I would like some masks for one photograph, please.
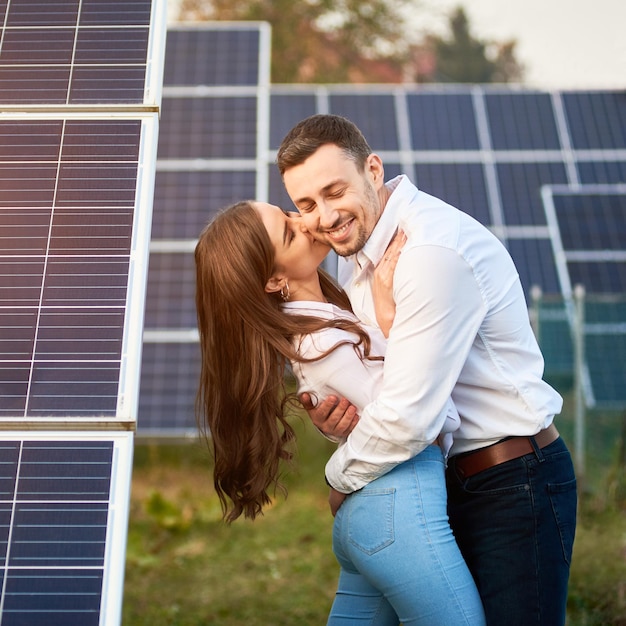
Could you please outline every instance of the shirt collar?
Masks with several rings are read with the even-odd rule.
[[[386,187],[390,191],[390,195],[379,219],[366,243],[362,249],[356,253],[354,258],[359,267],[363,268],[369,263],[378,264],[397,230],[400,216],[399,212],[403,204],[407,184],[412,186],[408,178],[404,175],[400,175],[386,183]]]

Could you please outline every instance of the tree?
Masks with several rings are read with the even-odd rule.
[[[414,58],[418,64],[424,65],[424,59],[430,58],[432,62],[428,67],[430,72],[423,72],[416,77],[419,82],[472,83],[482,83],[522,81],[524,69],[515,57],[516,41],[496,42],[481,41],[472,36],[468,19],[463,8],[459,7],[450,15],[450,38],[444,38],[432,35],[428,36],[425,43],[414,52]]]
[[[181,21],[214,20],[231,20],[268,21],[272,27],[272,83],[323,82],[400,82],[410,43],[399,26],[403,21],[403,11],[409,6],[415,6],[416,0],[310,0],[182,0],[180,15]]]
[[[508,82],[522,79],[522,68],[515,58],[515,42],[483,42],[471,36],[468,19],[460,7],[450,17],[451,39],[445,39],[428,34],[420,45],[415,39],[421,35],[405,20],[410,11],[415,16],[420,0],[182,0],[179,18],[183,21],[220,20],[229,21],[267,21],[272,27],[271,83],[399,83],[407,80],[421,82]]]

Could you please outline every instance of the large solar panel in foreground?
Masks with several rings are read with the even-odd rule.
[[[43,431],[30,435],[5,433],[0,436],[0,582],[2,589],[2,624],[6,626],[20,625],[37,626],[94,626],[118,623],[123,593],[118,576],[123,575],[132,452],[132,434],[63,433]]]
[[[39,104],[44,105],[144,103],[147,74],[151,60],[146,54],[150,44],[150,28],[153,17],[152,0],[3,0],[0,4],[0,23],[2,27],[2,40],[0,46],[0,102],[7,105]]]
[[[112,626],[120,622],[133,439],[137,414],[140,357],[163,61],[165,3],[160,0],[6,0],[0,3],[0,590],[0,624],[7,625]]]
[[[0,119],[0,338],[0,384],[3,398],[0,417],[22,419],[89,418],[132,419],[132,381],[123,367],[134,348],[128,340],[134,318],[142,316],[141,255],[136,242],[149,237],[152,178],[141,162],[141,154],[150,155],[150,136],[156,134],[155,120],[148,116],[115,116],[111,120],[92,115],[50,116],[36,114],[11,120]]]

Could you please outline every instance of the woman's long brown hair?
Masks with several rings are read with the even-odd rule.
[[[199,426],[214,454],[214,484],[222,506],[224,517],[229,523],[242,515],[253,520],[271,500],[270,494],[282,486],[279,481],[281,461],[289,461],[295,434],[287,419],[288,408],[296,395],[286,393],[285,368],[288,360],[303,361],[293,344],[294,337],[331,327],[338,327],[355,333],[354,341],[343,341],[360,348],[365,357],[369,354],[369,337],[358,325],[347,320],[324,320],[312,316],[287,314],[281,310],[280,295],[265,293],[265,285],[274,272],[274,249],[259,215],[248,200],[225,208],[202,232],[195,250],[196,274],[196,302],[201,354],[201,374],[196,406]],[[348,297],[323,270],[318,270],[323,293],[329,301],[345,309],[350,309]]]

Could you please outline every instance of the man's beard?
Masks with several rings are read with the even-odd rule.
[[[361,250],[365,245],[372,232],[367,232],[364,222],[357,222],[356,226],[357,230],[356,236],[356,240],[345,244],[336,243],[331,240],[327,240],[337,255],[344,257],[349,257]],[[363,216],[372,214],[380,217],[379,210],[379,199],[371,185],[367,184],[365,188],[365,202]],[[375,225],[379,218],[373,220]]]
[[[333,242],[330,242],[332,247],[336,254],[342,257],[349,257],[361,250],[365,245],[369,236],[365,231],[364,226],[360,223],[357,225],[358,231],[356,240],[344,245]]]

